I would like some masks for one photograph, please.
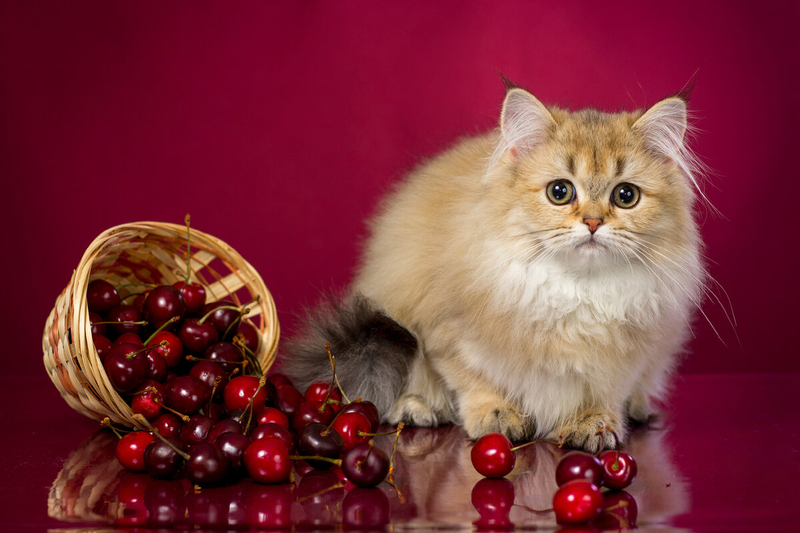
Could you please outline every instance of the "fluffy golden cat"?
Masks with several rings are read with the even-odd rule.
[[[302,391],[311,381],[331,379],[324,343],[330,341],[345,394],[373,401],[391,424],[402,420],[418,426],[460,423],[472,439],[498,430],[516,441],[534,437],[562,438],[568,446],[594,451],[625,438],[627,420],[644,421],[652,414],[652,401],[663,397],[670,374],[690,332],[691,315],[701,299],[705,277],[693,208],[701,194],[697,181],[697,163],[686,145],[687,105],[684,95],[667,98],[645,111],[609,113],[586,109],[574,112],[544,105],[525,89],[509,85],[496,131],[464,140],[416,169],[387,197],[375,219],[351,290],[340,300],[329,300],[309,315],[304,332],[289,343],[283,367]]]

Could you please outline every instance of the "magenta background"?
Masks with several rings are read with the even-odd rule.
[[[651,4],[635,1],[599,8],[596,2],[303,2],[265,3],[147,2],[3,2],[0,6],[0,176],[3,186],[3,294],[4,374],[42,374],[40,339],[46,316],[92,238],[113,225],[140,220],[179,222],[190,211],[195,227],[226,240],[258,269],[276,300],[285,335],[291,333],[294,316],[322,290],[346,286],[355,265],[364,221],[388,186],[417,161],[444,148],[461,134],[486,130],[495,124],[503,93],[498,71],[532,90],[545,103],[613,110],[647,106],[680,89],[698,71],[692,106],[701,130],[695,148],[716,173],[708,183],[708,196],[725,217],[703,216],[703,229],[712,276],[728,291],[736,315],[738,338],[719,306],[710,302],[703,308],[725,343],[700,319],[684,372],[797,372],[797,218],[798,74],[798,2],[676,2]]]

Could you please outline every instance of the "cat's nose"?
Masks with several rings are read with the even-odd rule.
[[[591,234],[594,234],[597,230],[598,226],[602,224],[602,219],[598,218],[593,218],[587,217],[582,220],[588,227]]]

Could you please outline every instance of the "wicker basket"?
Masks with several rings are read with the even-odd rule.
[[[101,277],[115,286],[135,283],[168,284],[185,279],[187,243],[185,226],[155,222],[138,222],[113,227],[99,235],[85,252],[68,285],[58,298],[46,322],[43,337],[44,364],[55,386],[70,406],[90,418],[101,420],[107,416],[115,423],[138,428],[130,407],[111,385],[93,343],[86,296],[88,282]],[[254,268],[226,243],[210,235],[191,229],[191,280],[205,285],[208,303],[228,298],[239,306],[247,305],[249,312],[245,317],[259,330],[261,341],[256,356],[264,371],[272,364],[276,355],[279,336],[279,326],[274,302],[261,277]],[[124,298],[128,293],[123,289],[119,294]]]

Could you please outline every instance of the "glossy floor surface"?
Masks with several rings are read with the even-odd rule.
[[[245,481],[232,486],[194,491],[187,482],[153,480],[146,475],[124,472],[113,456],[114,436],[68,408],[44,374],[41,378],[0,378],[2,424],[0,464],[0,500],[3,531],[33,531],[48,530],[95,531],[126,526],[189,529],[391,529],[480,529],[559,530],[550,507],[555,489],[554,468],[563,451],[545,443],[519,451],[517,465],[506,481],[485,483],[469,462],[470,444],[460,428],[406,429],[399,440],[396,474],[397,490],[387,485],[377,489],[355,489],[341,482],[336,472],[297,474],[295,486],[264,486]],[[635,430],[626,449],[638,460],[639,474],[629,490],[625,517],[608,527],[615,531],[634,520],[640,531],[680,532],[707,531],[800,531],[799,506],[800,490],[800,375],[697,375],[678,378],[669,406],[654,427]],[[381,437],[381,447],[391,448],[391,438]]]

